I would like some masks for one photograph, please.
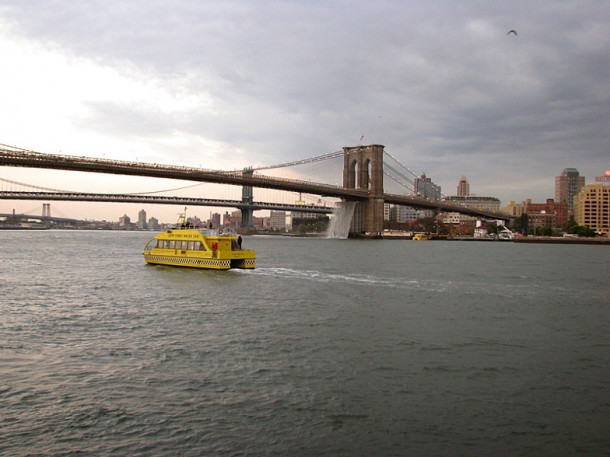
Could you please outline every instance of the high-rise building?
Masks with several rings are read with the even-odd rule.
[[[458,182],[457,191],[457,196],[460,197],[469,197],[470,195],[469,184],[466,177],[463,175],[461,175]]]
[[[418,178],[414,179],[414,184],[416,195],[423,198],[433,200],[441,200],[441,187],[433,183],[431,179],[426,177],[425,173]]]
[[[555,202],[560,203],[567,204],[568,210],[568,217],[574,216],[574,198],[580,191],[585,184],[585,176],[579,176],[578,170],[574,168],[567,168],[562,171],[561,175],[555,178]]]
[[[148,227],[151,229],[158,230],[160,227],[158,219],[154,217],[150,217],[148,220]]]
[[[574,209],[574,213],[575,221],[580,225],[586,226],[600,233],[610,233],[610,186],[600,183],[583,186],[580,192],[576,195]]]
[[[217,228],[220,227],[221,223],[221,215],[218,213],[211,213],[210,216],[209,223],[211,223],[213,228]]]
[[[138,216],[137,228],[140,229],[146,229],[148,228],[147,223],[147,215],[146,211],[143,209],[139,211]]]

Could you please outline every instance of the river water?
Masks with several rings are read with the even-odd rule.
[[[244,237],[244,247],[257,250],[257,270],[202,271],[145,265],[141,251],[150,234],[142,232],[0,231],[0,456],[455,456],[606,455],[610,448],[609,297],[610,248],[603,246],[577,246],[488,242],[341,240],[275,237]]]

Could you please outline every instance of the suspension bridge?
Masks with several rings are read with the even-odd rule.
[[[356,203],[350,234],[356,236],[378,236],[383,230],[383,208],[386,203],[429,209],[439,212],[455,212],[476,217],[494,219],[506,219],[507,215],[420,197],[415,194],[414,184],[418,176],[386,151],[382,145],[345,147],[341,150],[305,159],[269,166],[232,171],[213,170],[204,168],[43,153],[6,145],[0,145],[0,166],[35,168],[149,177],[238,186],[242,189],[241,199],[211,199],[125,194],[85,193],[52,190],[28,192],[0,191],[0,199],[98,201],[233,207],[239,208],[242,213],[242,225],[247,226],[251,224],[253,210],[268,209],[330,213],[334,206],[305,205],[255,201],[253,189],[270,189],[315,195]],[[325,178],[332,183],[320,182],[324,179],[319,172],[320,168],[329,170],[328,163],[338,160],[343,162],[341,185],[336,175]],[[313,179],[305,179],[299,171],[304,165],[321,164]],[[384,177],[399,189],[399,193],[384,192]],[[291,170],[284,175],[298,176],[289,178],[274,175],[282,170]]]

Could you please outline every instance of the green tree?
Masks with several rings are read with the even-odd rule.
[[[541,226],[543,227],[538,227],[538,234],[541,236],[545,236],[549,237],[552,236],[553,232],[552,228],[548,226]]]
[[[565,223],[562,227],[567,233],[572,234],[576,234],[579,226],[572,216],[569,221]]]
[[[595,230],[587,226],[577,226],[576,231],[577,235],[583,237],[592,237],[596,236]]]
[[[511,227],[512,231],[522,233],[524,228],[526,224],[526,219],[524,216],[520,216],[515,218],[513,222]]]

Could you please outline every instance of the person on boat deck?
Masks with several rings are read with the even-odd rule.
[[[241,235],[239,235],[237,240],[239,248],[240,250],[242,247],[242,239]]]

